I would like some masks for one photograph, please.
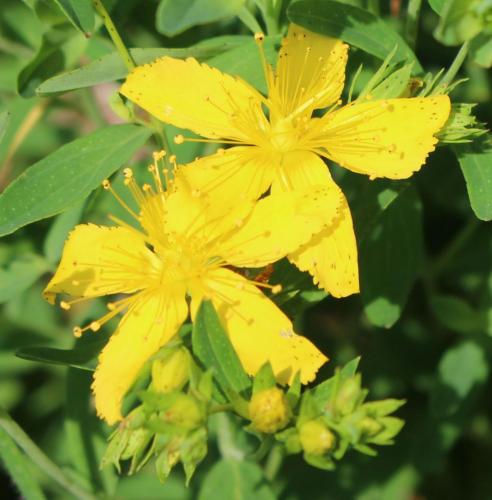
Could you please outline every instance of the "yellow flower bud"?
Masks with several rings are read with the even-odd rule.
[[[272,434],[285,427],[289,422],[291,415],[291,411],[283,391],[276,387],[261,391],[253,396],[249,404],[249,412],[253,428],[260,432],[265,433]]]
[[[197,402],[194,397],[184,394],[179,394],[172,406],[163,412],[163,417],[166,422],[184,427],[188,429],[192,429],[200,426],[204,419],[204,415]]]
[[[301,425],[299,432],[299,438],[303,449],[306,453],[319,456],[323,455],[332,449],[335,443],[335,436],[325,425],[321,420],[311,420]]]
[[[183,347],[171,351],[164,357],[153,362],[152,369],[152,387],[156,392],[167,393],[175,390],[179,390],[185,385],[189,378],[190,356],[188,351]]]

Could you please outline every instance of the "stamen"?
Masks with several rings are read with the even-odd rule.
[[[267,61],[263,45],[265,37],[263,33],[257,33],[253,36],[259,50],[261,62],[267,85],[268,89],[269,95],[274,86],[274,82],[273,71],[271,67]]]
[[[139,216],[128,206],[116,192],[112,187],[110,181],[106,179],[102,183],[102,185],[105,190],[109,190],[111,193],[122,207],[131,215],[137,220],[139,220]]]

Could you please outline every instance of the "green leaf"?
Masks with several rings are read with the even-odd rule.
[[[41,346],[24,347],[17,350],[16,356],[27,360],[50,364],[71,366],[72,367],[90,371],[94,371],[94,359],[105,345],[109,338],[110,333],[97,333],[97,335],[90,337],[78,339],[73,349],[60,349]]]
[[[91,392],[92,374],[85,371],[70,368],[67,373],[65,436],[65,443],[74,469],[83,477],[87,479],[87,483],[93,492],[100,492],[104,491],[109,495],[116,485],[116,478],[113,468],[106,468],[103,472],[99,466],[103,451],[107,444],[102,429],[101,421],[94,414],[91,402]]]
[[[443,8],[447,1],[448,0],[429,0],[429,3],[431,7],[437,14],[441,14]]]
[[[5,112],[0,113],[0,142],[1,142],[5,134],[10,118],[10,113],[7,111],[3,111]]]
[[[473,39],[470,45],[470,54],[473,61],[480,66],[486,68],[490,68],[492,65],[492,34],[481,33]]]
[[[36,93],[36,88],[45,80],[51,76],[73,65],[77,60],[84,50],[87,44],[87,40],[80,35],[74,37],[52,40],[44,36],[42,44],[34,58],[22,69],[17,78],[17,89],[19,94],[24,97],[33,97]]]
[[[123,62],[119,53],[113,52],[99,58],[80,68],[54,76],[44,81],[36,90],[37,95],[45,95],[73,90],[92,86],[125,78],[128,73],[128,69]],[[246,41],[250,41],[252,37],[236,36],[224,36],[210,39],[188,48],[137,48],[129,49],[132,57],[138,65],[149,63],[160,57],[167,56],[178,58],[194,57],[201,60],[206,59],[242,44]]]
[[[264,73],[258,48],[253,38],[249,37],[250,38],[239,46],[215,56],[207,61],[207,64],[211,65],[224,72],[241,78],[264,93],[266,93],[267,89]],[[276,36],[272,37],[265,37],[264,45],[265,57],[270,64],[275,65],[277,57],[277,47],[280,41],[280,37]]]
[[[273,500],[276,498],[266,480],[262,470],[257,464],[246,461],[239,461],[232,459],[222,459],[214,464],[204,479],[198,496],[198,500],[222,499],[247,500]]]
[[[94,29],[95,17],[90,0],[54,0],[55,2],[73,25],[84,34],[89,34]]]
[[[431,394],[431,408],[434,414],[439,417],[448,416],[457,412],[464,399],[470,394],[473,388],[485,382],[489,373],[488,363],[482,348],[472,342],[468,341],[459,344],[447,350],[439,363],[438,374],[438,381]]]
[[[367,235],[360,243],[361,296],[365,312],[371,323],[381,327],[390,328],[399,318],[420,268],[423,246],[422,221],[421,217],[422,207],[417,191],[410,185],[395,198],[391,192],[392,202],[379,212],[379,216]],[[382,198],[383,192],[376,195]]]
[[[475,214],[479,219],[487,221],[492,220],[492,148],[485,139],[471,144],[456,145],[453,149],[457,157],[465,179],[471,206]],[[488,136],[490,142],[490,133]]]
[[[288,10],[288,16],[291,21],[315,32],[340,39],[377,57],[384,60],[388,54],[397,46],[393,62],[414,62],[414,71],[419,72],[422,68],[415,55],[400,35],[389,26],[380,18],[365,10],[351,5],[330,0],[301,0],[291,4]]]
[[[473,308],[465,301],[458,297],[450,295],[437,295],[432,297],[430,303],[433,311],[437,319],[445,326],[451,330],[456,332],[465,334],[482,333],[487,332],[488,326],[488,319],[486,311],[477,311]]]
[[[67,238],[69,233],[80,220],[84,209],[85,203],[81,203],[61,214],[54,220],[44,241],[43,250],[46,257],[49,261],[55,263],[59,261],[61,257],[65,241]]]
[[[458,45],[466,41],[471,39],[481,31],[484,23],[480,10],[480,4],[484,4],[484,0],[450,0],[445,2],[442,8],[440,21],[433,35],[441,42],[446,45]]]
[[[149,129],[134,125],[126,124],[103,128],[63,146],[32,166],[7,187],[0,197],[0,236],[12,233],[19,228],[28,224],[59,213],[73,206],[87,197],[101,182],[124,164],[145,142],[151,133]]]
[[[156,28],[159,33],[172,37],[184,31],[193,26],[205,24],[213,22],[236,14],[244,4],[244,0],[181,0],[177,2],[174,0],[161,0],[158,7],[156,15]]]
[[[51,75],[63,70],[65,66],[63,53],[58,45],[52,44],[43,38],[43,42],[36,55],[20,72],[17,79],[17,90],[20,95],[24,97],[33,97],[35,94],[35,89],[40,83]]]
[[[33,476],[29,461],[23,453],[18,448],[14,441],[3,428],[0,428],[0,457],[5,468],[9,475],[15,483],[22,497],[28,500],[43,500],[46,498]]]
[[[45,259],[35,255],[27,255],[14,261],[5,269],[0,269],[0,303],[5,302],[16,296],[33,285],[42,274],[49,270],[49,266]]]
[[[371,94],[374,99],[382,99],[403,97],[408,88],[408,83],[409,85],[413,64],[408,64],[395,71],[371,91]]]
[[[192,338],[193,352],[208,369],[213,369],[215,378],[224,389],[230,388],[239,393],[248,389],[251,385],[250,379],[246,374],[236,353],[229,339],[211,302],[209,301],[203,301],[200,306],[195,320],[193,326]]]

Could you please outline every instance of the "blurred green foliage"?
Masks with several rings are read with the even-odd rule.
[[[137,475],[118,477],[112,468],[99,469],[109,429],[95,417],[90,398],[91,369],[111,327],[99,336],[73,340],[72,326],[96,318],[104,307],[102,302],[73,308],[67,313],[49,306],[40,295],[50,273],[55,269],[66,235],[77,221],[105,222],[107,212],[120,214],[115,202],[96,187],[121,166],[131,163],[143,171],[152,151],[163,145],[150,137],[152,129],[128,122],[140,118],[117,94],[118,82],[128,73],[90,0],[4,0],[0,9],[0,403],[41,449],[20,451],[24,437],[13,428],[7,415],[0,416],[0,456],[5,470],[0,490],[15,498],[17,490],[26,498],[74,498],[78,494],[60,485],[60,475],[100,498],[237,498],[404,500],[410,498],[482,499],[492,497],[492,408],[488,397],[492,356],[492,151],[489,136],[470,137],[471,143],[442,145],[409,181],[370,181],[334,166],[334,174],[351,202],[360,252],[362,295],[336,301],[313,287],[307,278],[282,261],[273,274],[285,285],[275,300],[332,360],[320,373],[320,380],[334,373],[333,368],[361,355],[360,370],[373,398],[399,398],[408,402],[397,414],[407,422],[396,442],[373,458],[349,452],[333,472],[310,468],[299,455],[289,456],[275,475],[277,456],[272,452],[262,467],[250,460],[255,445],[238,420],[217,413],[209,430],[209,453],[187,489],[181,471],[173,472],[164,485],[145,467]],[[467,79],[451,92],[453,103],[477,103],[471,112],[477,122],[491,124],[492,12],[489,0],[106,0],[105,4],[137,64],[165,55],[195,58],[240,77],[264,91],[265,82],[252,32],[260,28],[268,34],[265,50],[273,63],[281,34],[289,19],[321,33],[344,38],[352,47],[344,99],[359,95],[397,44],[390,63],[393,66],[372,92],[401,95],[409,86],[427,82],[442,69],[448,86],[457,78]],[[211,151],[206,147],[190,143],[173,151],[182,162]],[[43,456],[48,456],[61,470],[48,472]],[[172,127],[165,128],[169,140],[177,133]],[[203,357],[212,351],[201,345]]]

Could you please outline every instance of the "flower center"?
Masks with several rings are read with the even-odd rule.
[[[299,141],[298,132],[297,128],[293,125],[292,120],[281,119],[272,124],[270,135],[270,142],[274,150],[278,152],[285,153],[293,150],[297,148]]]

